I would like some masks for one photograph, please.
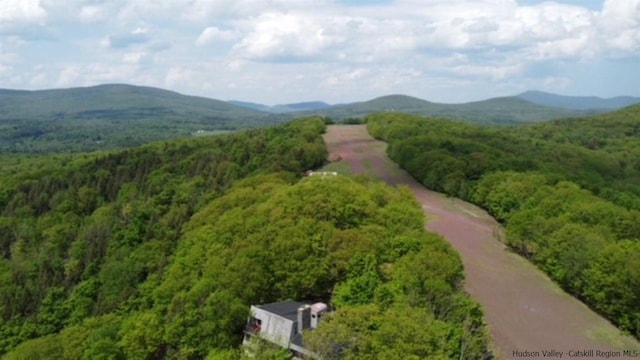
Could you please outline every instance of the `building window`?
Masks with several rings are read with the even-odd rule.
[[[262,320],[258,319],[254,317],[251,317],[249,321],[248,328],[250,332],[255,333],[260,333],[262,324]]]

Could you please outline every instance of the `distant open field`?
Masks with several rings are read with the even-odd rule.
[[[386,144],[371,137],[364,125],[329,126],[324,138],[331,156],[340,155],[343,161],[327,165],[331,170],[344,174],[352,173],[369,175],[395,185],[408,185],[422,205],[427,219],[426,228],[444,236],[461,255],[466,273],[466,290],[482,304],[489,327],[499,354],[503,358],[516,358],[514,351],[533,353],[526,359],[542,359],[552,357],[542,351],[562,352],[562,358],[588,358],[572,351],[594,350],[592,359],[605,359],[608,353],[613,358],[619,350],[621,359],[624,350],[640,350],[640,344],[632,338],[622,333],[607,321],[580,302],[564,292],[543,273],[525,259],[509,251],[499,240],[503,228],[483,210],[473,205],[426,189],[387,157],[385,152]]]

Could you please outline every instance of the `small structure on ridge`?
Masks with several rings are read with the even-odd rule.
[[[291,350],[294,356],[299,357],[306,356],[311,358],[318,359],[318,356],[303,346],[303,332],[317,328],[322,318],[329,310],[327,304],[319,302],[311,305],[295,301],[284,301],[268,304],[251,306],[251,315],[246,326],[243,344],[249,348],[250,339],[255,336],[284,348]]]

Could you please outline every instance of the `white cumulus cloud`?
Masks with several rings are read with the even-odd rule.
[[[146,52],[128,52],[130,53],[126,53],[123,55],[123,59],[122,61],[127,64],[138,64],[140,63],[146,58],[147,54]]]
[[[107,15],[104,7],[95,5],[90,5],[86,6],[81,7],[78,15],[81,21],[86,22],[91,22],[100,21],[106,19]]]
[[[328,29],[331,24],[321,22],[311,14],[274,12],[261,15],[255,19],[251,25],[251,29],[235,47],[245,58],[261,60],[282,60],[312,58],[319,55],[326,50],[342,41],[340,36]]]
[[[234,39],[235,35],[233,31],[226,30],[222,30],[215,26],[211,26],[204,29],[196,41],[196,45],[202,46],[219,41],[224,42],[230,41]]]
[[[0,24],[4,25],[5,24],[29,22],[39,22],[45,19],[47,15],[46,11],[42,6],[40,0],[0,0]]]
[[[435,100],[489,97],[486,88],[502,95],[531,88],[581,90],[580,85],[602,86],[603,82],[588,80],[584,74],[593,74],[596,68],[599,78],[629,81],[625,88],[620,81],[608,81],[620,87],[609,92],[636,91],[640,73],[633,71],[634,59],[640,58],[640,0],[601,0],[601,6],[581,6],[578,0],[426,0],[358,1],[318,0],[65,0],[0,0],[0,75],[4,84],[20,87],[85,85],[108,81],[154,84],[189,93],[215,97],[231,95],[249,100],[280,97],[276,102],[309,98],[341,101],[341,97],[366,98],[386,92],[407,93]],[[35,69],[41,59],[47,59],[48,67]]]
[[[604,4],[598,20],[598,26],[600,30],[601,41],[608,46],[604,47],[616,51],[640,53],[640,0],[606,0]]]

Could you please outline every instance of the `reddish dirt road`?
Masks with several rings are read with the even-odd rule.
[[[495,344],[497,355],[503,358],[535,359],[560,358],[578,359],[633,358],[625,356],[624,350],[640,350],[640,344],[632,338],[623,334],[604,319],[577,300],[565,293],[544,274],[523,258],[508,251],[498,238],[503,229],[483,210],[470,204],[427,190],[388,158],[385,153],[386,143],[372,139],[363,125],[347,126],[330,126],[324,138],[331,154],[339,154],[342,158],[342,168],[349,164],[351,173],[361,173],[383,180],[391,185],[408,185],[422,205],[427,219],[426,229],[440,234],[449,241],[461,256],[465,268],[466,278],[465,287],[468,293],[483,305],[487,322]],[[593,350],[593,356],[589,353],[577,353],[586,350]],[[542,351],[555,351],[555,357]]]

